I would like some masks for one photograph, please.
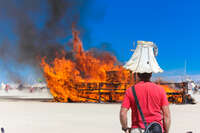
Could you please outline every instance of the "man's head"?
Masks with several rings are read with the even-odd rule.
[[[153,73],[137,73],[138,76],[140,81],[149,82],[151,78],[152,74]]]

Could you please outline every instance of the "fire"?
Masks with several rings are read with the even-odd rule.
[[[134,79],[132,74],[130,71],[126,70],[121,66],[117,65],[117,61],[116,57],[112,55],[107,52],[103,52],[97,53],[92,50],[88,51],[84,51],[82,43],[78,36],[78,32],[73,30],[73,39],[72,58],[66,58],[69,51],[63,51],[60,56],[56,57],[52,62],[48,62],[47,64],[46,57],[42,58],[41,65],[42,66],[47,85],[50,91],[53,96],[55,101],[62,102],[118,102],[122,101],[124,96],[125,90],[134,84]],[[167,94],[168,99],[170,102],[181,103],[182,101],[181,92],[177,90],[171,88],[166,85],[161,85],[165,90]]]
[[[88,51],[84,51],[82,43],[78,36],[78,32],[73,30],[73,50],[72,48],[73,57],[70,59],[66,58],[66,54],[68,51],[62,51],[62,58],[58,57],[53,60],[53,62],[49,63],[46,62],[46,57],[42,58],[41,65],[43,69],[45,80],[46,78],[47,85],[55,100],[61,102],[93,102],[122,101],[124,92],[127,87],[132,85],[133,83],[131,72],[126,70],[121,66],[117,65],[117,61],[116,57],[112,55],[107,52],[103,52],[97,55],[93,50]]]
[[[167,85],[160,85],[165,91],[167,94],[168,101],[171,103],[182,103],[183,99],[181,90],[176,90],[172,88],[171,88]]]

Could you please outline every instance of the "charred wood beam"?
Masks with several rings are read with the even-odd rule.
[[[177,92],[173,92],[171,93],[167,93],[167,95],[184,95],[182,94]]]
[[[101,90],[110,90],[113,91],[111,90],[116,91],[125,91],[127,89],[108,89],[104,88],[106,89],[76,89],[79,91],[88,91]]]
[[[93,100],[98,102],[98,99],[91,98],[82,96],[79,96],[80,98],[84,98],[88,100]]]
[[[112,92],[114,93],[108,92],[102,92],[100,93],[101,95],[106,94],[106,95],[115,94],[124,95],[124,93],[118,92]],[[87,93],[83,93],[86,94],[99,94],[99,92],[85,92]]]

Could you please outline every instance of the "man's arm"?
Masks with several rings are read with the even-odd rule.
[[[171,118],[170,114],[169,105],[165,106],[162,106],[162,110],[164,119],[163,125],[165,130],[165,133],[169,133],[169,130],[171,122]]]
[[[127,108],[121,107],[120,114],[120,122],[123,129],[124,127],[124,129],[128,128],[127,121],[127,115],[128,109]],[[129,130],[127,130],[126,133],[129,133]]]

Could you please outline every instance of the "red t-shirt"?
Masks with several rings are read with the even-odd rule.
[[[167,99],[165,90],[160,86],[155,84],[156,83],[148,82],[144,82],[142,81],[135,85],[135,89],[138,100],[145,118],[148,124],[155,121],[160,123],[162,126],[163,129],[163,117],[161,109],[162,106],[165,106],[169,104]],[[132,114],[132,128],[145,128],[141,117],[133,96],[132,89],[132,87],[131,87],[126,90],[126,95],[125,93],[124,99],[122,103],[122,107],[129,109],[131,106]]]

